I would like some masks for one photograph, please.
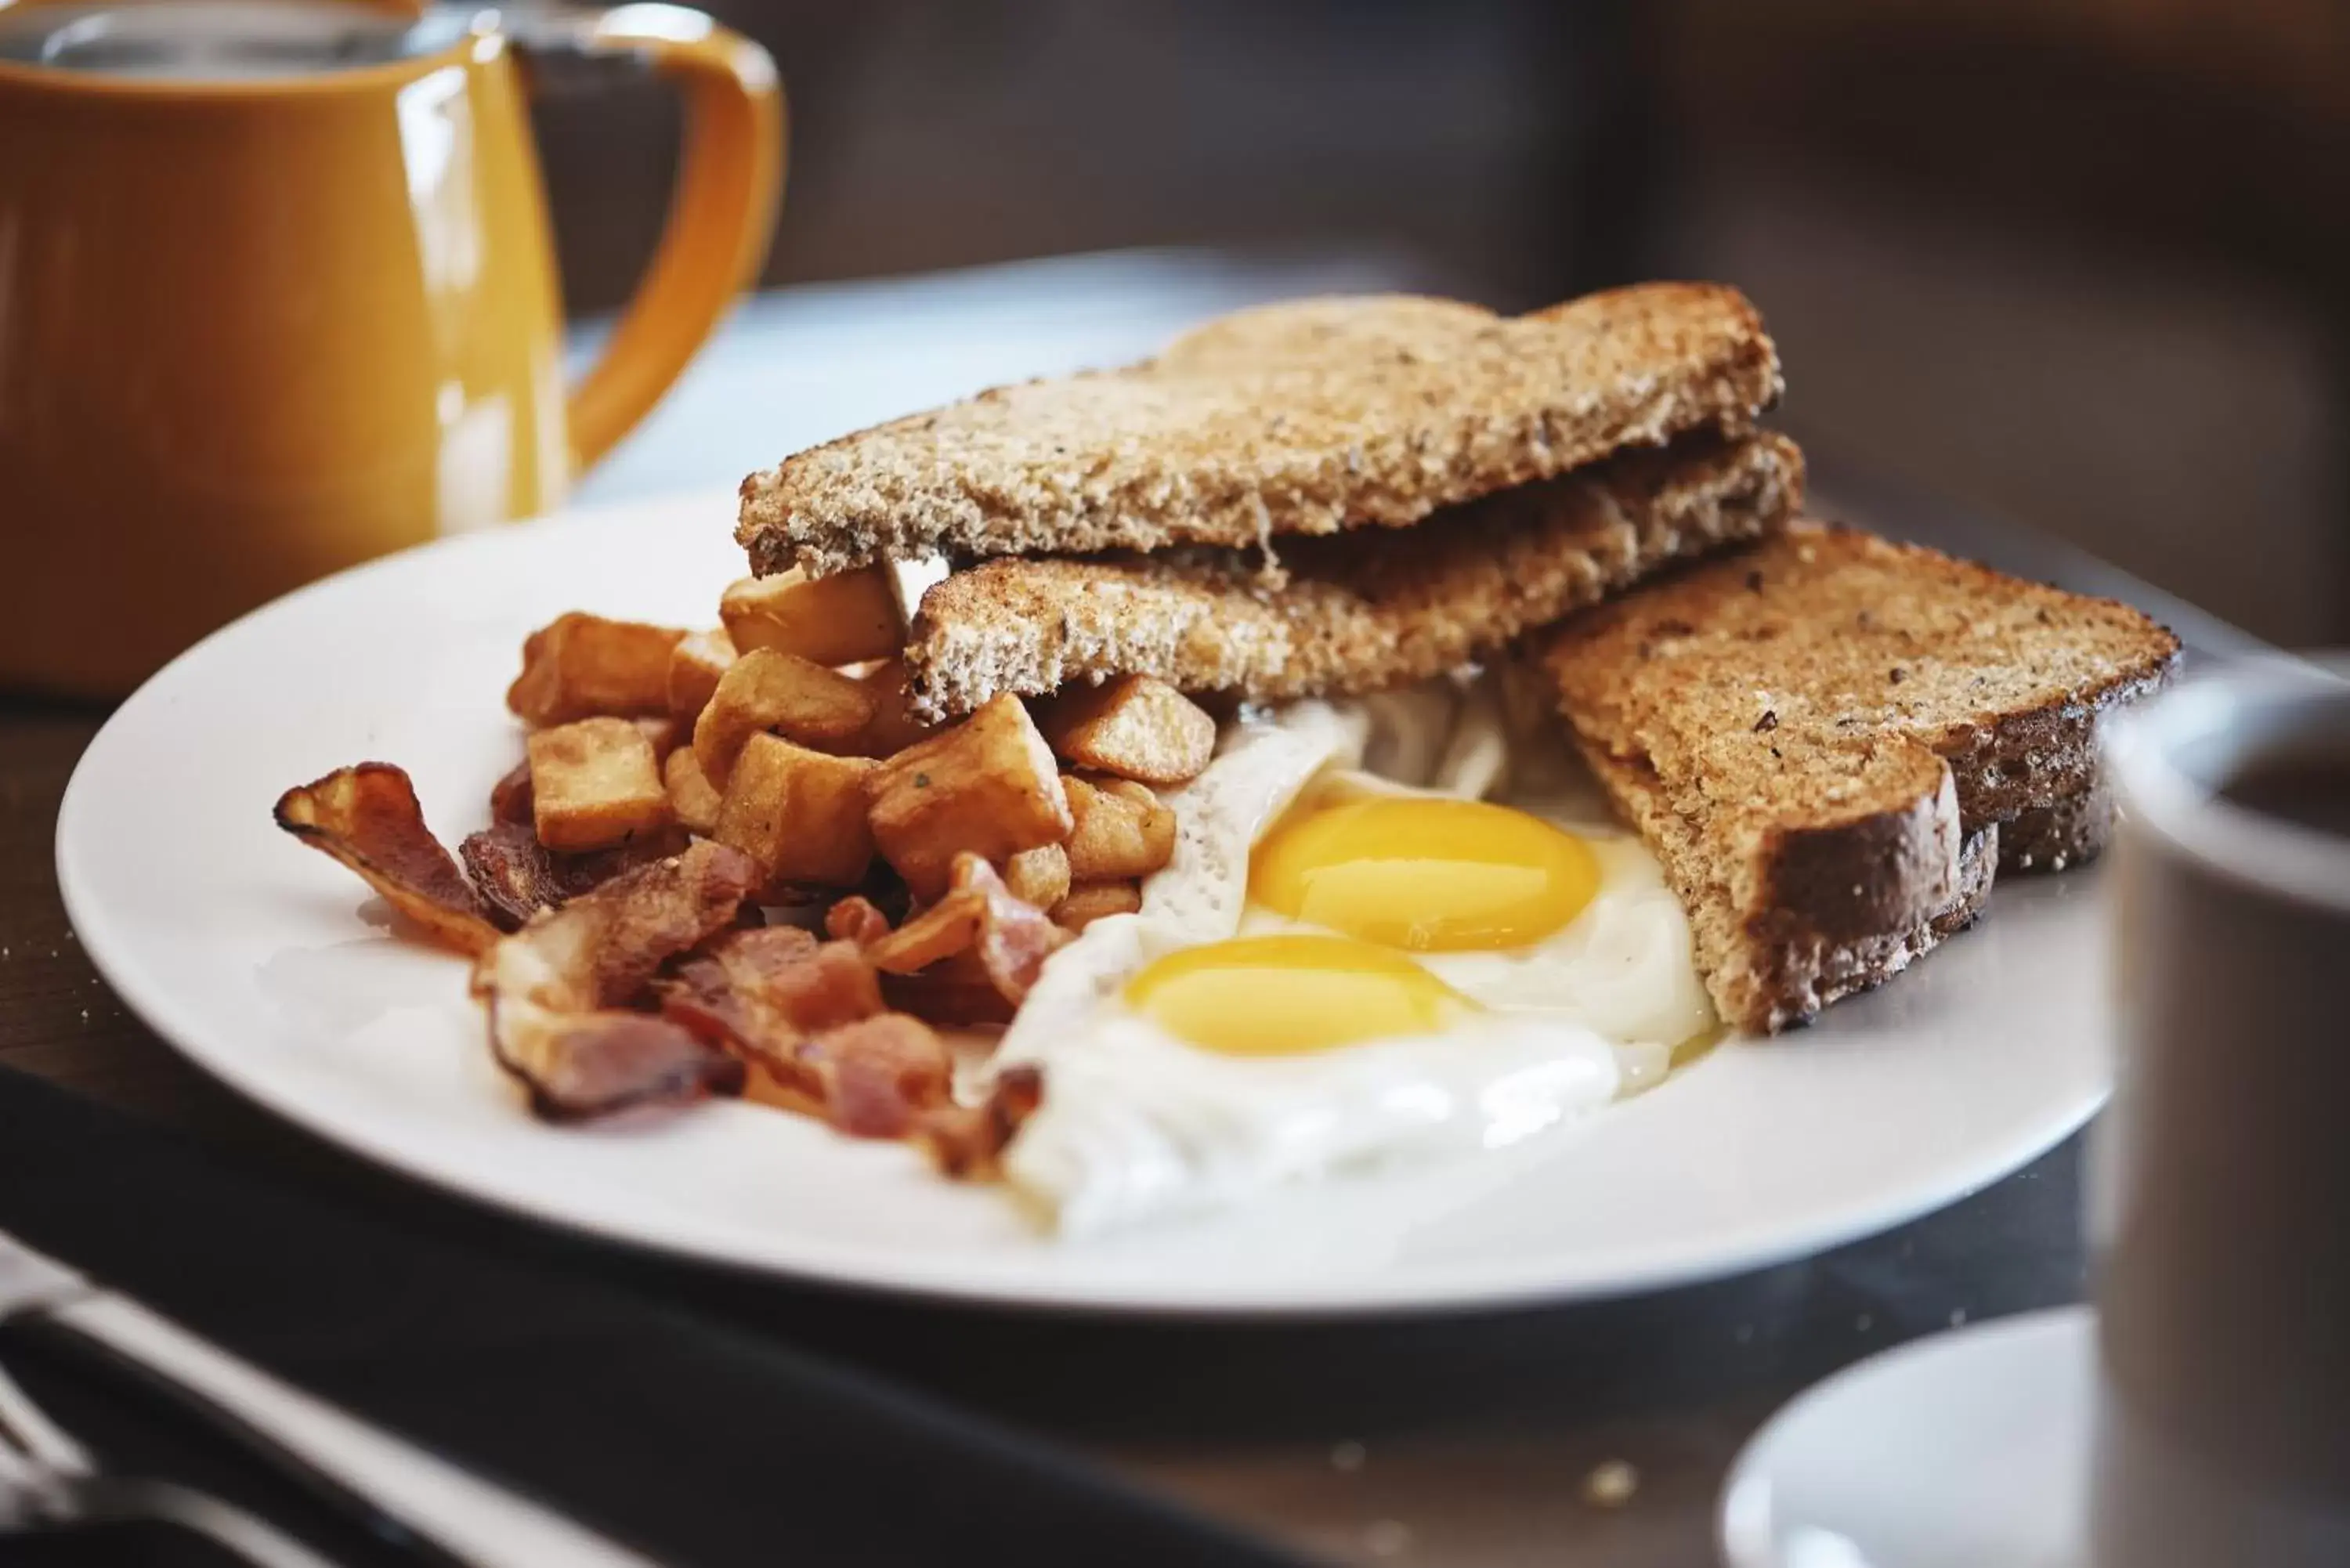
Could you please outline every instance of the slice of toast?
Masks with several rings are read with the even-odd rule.
[[[1038,696],[1070,682],[1149,673],[1191,692],[1232,692],[1257,701],[1374,691],[1451,670],[1672,563],[1755,536],[1782,524],[1800,504],[1802,453],[1783,437],[1762,434],[1731,442],[1709,434],[1687,437],[1664,451],[1634,451],[1569,475],[1491,496],[1405,529],[1298,541],[1286,556],[1286,581],[1268,586],[1243,552],[1199,550],[1080,560],[1010,558],[990,561],[941,580],[923,597],[906,656],[918,709],[931,716],[965,713],[1001,691]]]
[[[1995,869],[2057,869],[2097,853],[2111,824],[2095,738],[2103,714],[2158,687],[2175,669],[2178,644],[2169,632],[2126,606],[2027,583],[1921,548],[1803,521],[1783,534],[1576,616],[1546,639],[1542,652],[1576,742],[1615,800],[1656,851],[1690,916],[1700,969],[1726,1022],[1764,1033],[1808,1020],[1830,1001],[1878,983],[1974,916]]]
[[[1510,320],[1467,303],[1401,296],[1312,299],[1244,311],[1205,325],[1139,365],[996,389],[963,402],[870,429],[802,452],[743,482],[738,536],[760,574],[795,566],[819,576],[889,559],[1267,545],[1275,535],[1325,534],[1363,524],[1409,525],[1440,508],[1568,471],[1630,444],[1656,444],[1703,425],[1742,433],[1781,390],[1778,356],[1753,307],[1733,289],[1707,284],[1651,284],[1598,294]]]

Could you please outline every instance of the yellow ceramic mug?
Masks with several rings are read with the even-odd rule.
[[[66,5],[0,0],[0,685],[119,694],[205,631],[303,581],[433,535],[544,511],[658,400],[764,259],[782,175],[782,99],[768,55],[697,12],[660,4],[615,9],[394,12],[331,0],[207,0]],[[567,390],[560,380],[560,295],[523,93],[529,72],[572,57],[639,59],[683,88],[688,126],[680,182],[661,247],[600,362]]]

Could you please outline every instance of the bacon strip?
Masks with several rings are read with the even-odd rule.
[[[530,826],[535,826],[535,787],[529,762],[525,758],[499,779],[492,788],[489,802],[493,822]]]
[[[691,841],[681,829],[671,828],[643,835],[608,849],[568,854],[547,849],[526,824],[502,821],[467,836],[460,845],[459,856],[492,921],[504,930],[515,930],[541,909],[556,908],[604,884],[620,873],[682,852]]]
[[[1033,1069],[1007,1069],[983,1106],[954,1104],[951,1050],[923,1018],[889,1010],[883,987],[918,1001],[928,1017],[965,1022],[1005,1021],[1066,934],[1007,889],[993,867],[975,855],[958,856],[945,896],[894,930],[881,909],[861,896],[840,899],[827,915],[827,942],[796,928],[757,926],[755,864],[726,845],[655,838],[587,856],[550,853],[529,827],[527,768],[507,775],[493,796],[494,826],[463,842],[463,867],[429,831],[408,774],[390,765],[368,762],[286,792],[275,811],[280,826],[345,864],[439,941],[475,956],[472,989],[486,1002],[493,1055],[523,1083],[535,1113],[570,1121],[741,1090],[747,1061],[759,1064],[813,1111],[849,1136],[914,1140],[955,1178],[994,1177],[1002,1150],[1042,1092]]]
[[[806,1037],[880,1013],[884,1009],[876,974],[852,943],[818,942],[811,933],[789,926],[735,931],[720,938],[681,966],[674,977],[656,984],[663,1016],[754,1059],[787,1080],[795,1075],[794,1053]]]
[[[911,1131],[913,1140],[926,1150],[942,1174],[958,1180],[993,1180],[1001,1178],[1001,1156],[1029,1115],[1042,1103],[1045,1086],[1040,1070],[1031,1064],[1003,1068],[997,1075],[987,1099],[976,1106],[947,1105],[924,1113]]]
[[[865,955],[884,973],[910,976],[968,950],[975,950],[986,977],[1004,1002],[1016,1008],[1033,985],[1045,960],[1070,938],[1038,909],[1012,895],[993,866],[978,856],[966,853],[954,857],[948,893],[893,931],[864,940]],[[842,922],[870,927],[861,909]]]
[[[411,778],[400,767],[370,761],[344,768],[286,792],[276,803],[273,815],[278,826],[345,865],[436,941],[461,952],[479,955],[500,938],[459,866],[427,827]]]
[[[901,1138],[913,1129],[920,1114],[951,1106],[951,1058],[945,1043],[921,1020],[899,1012],[885,1012],[826,1032],[803,1043],[797,1053],[801,1076],[816,1085],[833,1126],[853,1137]]]
[[[500,820],[490,828],[469,835],[460,843],[459,857],[492,920],[503,930],[516,930],[538,909],[558,906],[566,899],[556,887],[552,857],[527,824]]]
[[[597,1116],[623,1106],[739,1091],[743,1064],[673,1021],[616,1011],[639,1002],[664,961],[730,926],[759,877],[755,865],[739,851],[715,843],[699,843],[678,856],[632,869],[554,910],[539,913],[517,933],[499,939],[476,960],[472,988],[489,1002],[493,1049],[500,1062],[525,1082],[539,1114],[564,1120]]]
[[[837,900],[826,914],[827,933],[835,939],[867,946],[889,935],[891,929],[889,917],[870,900],[861,896],[850,896]]]
[[[493,998],[488,1008],[493,1053],[501,1064],[523,1082],[534,1112],[554,1122],[588,1120],[640,1106],[690,1102],[706,1094],[739,1094],[745,1075],[741,1062],[712,1050],[691,1033],[661,1018],[627,1011],[567,1012]]]
[[[951,1104],[951,1057],[944,1043],[920,1019],[885,1011],[876,971],[854,942],[818,941],[807,931],[787,927],[736,932],[718,939],[658,985],[664,1017],[758,1064],[805,1109],[852,1137],[899,1137],[912,1129],[919,1116]]]
[[[1006,999],[973,949],[967,948],[914,974],[882,976],[882,992],[892,1006],[942,1026],[1002,1026],[1012,1023],[1017,1005]]]

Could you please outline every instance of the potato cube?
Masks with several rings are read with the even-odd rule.
[[[722,798],[702,772],[693,749],[683,745],[670,753],[663,765],[664,783],[674,819],[690,832],[707,837],[714,833]]]
[[[1068,802],[1048,748],[1019,700],[1005,693],[990,701],[964,722],[881,762],[866,779],[875,845],[920,898],[933,898],[944,889],[954,855],[966,851],[1000,866],[1020,852],[1066,839],[1072,826]]]
[[[1204,769],[1213,753],[1216,722],[1206,711],[1170,684],[1148,675],[1128,675],[1100,686],[1066,688],[1040,707],[1039,724],[1056,754],[1076,765],[1152,784],[1170,785],[1187,782]]]
[[[1136,913],[1142,908],[1139,888],[1133,880],[1119,880],[1073,883],[1067,894],[1049,910],[1049,917],[1056,924],[1070,931],[1079,931],[1095,920],[1112,915]]]
[[[1006,888],[1013,895],[1038,909],[1049,909],[1066,895],[1071,886],[1070,861],[1062,845],[1050,844],[1014,855],[1005,862],[1002,873]]]
[[[874,714],[855,750],[867,755],[884,759],[933,734],[938,727],[914,719],[910,710],[910,691],[902,658],[882,660],[860,678],[874,701]]]
[[[752,734],[737,757],[719,809],[713,837],[743,851],[758,864],[770,888],[791,883],[847,888],[864,880],[875,846],[866,820],[864,782],[876,764],[868,759],[818,753],[772,734]]]
[[[873,714],[873,697],[858,680],[797,656],[762,649],[743,654],[724,673],[695,724],[693,745],[703,771],[712,785],[723,791],[735,757],[750,736],[770,729],[805,746],[829,751],[850,751]]]
[[[640,716],[632,721],[652,747],[657,762],[662,763],[691,736],[691,725],[671,715]]]
[[[701,713],[737,654],[729,634],[721,628],[687,634],[673,649],[667,674],[667,703],[670,713],[690,722]]]
[[[572,612],[529,636],[524,646],[524,669],[509,689],[506,700],[511,710],[533,726],[554,725],[592,716],[665,712],[669,666],[673,649],[685,634],[680,630]]]
[[[906,630],[888,567],[877,566],[836,576],[810,579],[797,571],[737,581],[724,591],[720,612],[736,648],[745,653],[760,649],[795,655],[830,667],[894,657],[905,649]]]
[[[1121,779],[1093,783],[1073,775],[1064,780],[1074,826],[1066,845],[1072,877],[1078,882],[1144,877],[1163,867],[1172,856],[1176,829],[1175,813],[1158,800],[1146,785]]]
[[[545,846],[563,852],[607,848],[670,825],[670,805],[651,742],[636,724],[623,718],[596,717],[534,732],[527,738],[535,831]]]

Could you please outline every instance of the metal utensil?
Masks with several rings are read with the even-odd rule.
[[[0,1535],[133,1521],[161,1522],[203,1536],[258,1568],[332,1568],[331,1563],[261,1520],[211,1495],[172,1482],[102,1475],[85,1449],[49,1420],[4,1372],[0,1370]]]
[[[273,1377],[160,1315],[0,1232],[0,1322],[36,1323],[65,1333],[138,1372],[212,1426],[284,1473],[413,1542],[421,1557],[473,1567],[656,1568],[652,1561]],[[85,1452],[0,1374],[0,1532],[14,1528],[137,1518],[168,1521],[202,1532],[265,1568],[330,1568],[323,1560],[260,1521],[219,1501],[172,1484],[104,1477]]]

